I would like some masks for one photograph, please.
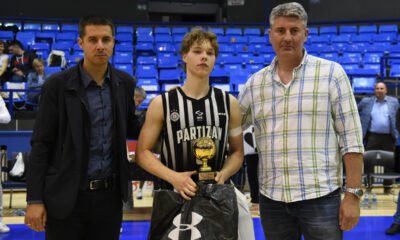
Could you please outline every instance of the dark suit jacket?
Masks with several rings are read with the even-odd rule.
[[[48,215],[54,218],[61,219],[69,216],[76,202],[79,189],[86,179],[89,155],[90,125],[86,94],[80,76],[78,64],[70,69],[51,75],[46,81],[42,88],[42,95],[40,101],[40,107],[38,111],[31,143],[32,148],[27,169],[27,201],[33,201],[42,200],[45,205]],[[118,162],[118,173],[121,189],[122,199],[126,201],[128,185],[128,164],[126,150],[126,138],[137,138],[138,132],[136,125],[134,94],[135,82],[133,78],[125,72],[111,67],[110,72],[111,79],[112,111],[114,121],[113,132],[113,160]]]

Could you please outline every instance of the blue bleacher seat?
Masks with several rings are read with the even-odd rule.
[[[325,36],[313,36],[311,39],[311,43],[314,45],[319,43],[326,44],[330,44],[330,40],[329,37]]]
[[[83,52],[83,51],[80,47],[78,43],[74,43],[73,47],[73,51],[74,53],[77,52]]]
[[[229,81],[229,75],[225,69],[218,65],[216,65],[215,64],[214,69],[211,73],[209,79],[210,79],[210,83],[216,82],[217,83],[228,83]]]
[[[155,66],[153,65],[137,65],[136,70],[136,77],[139,78],[147,78],[158,79],[158,72]]]
[[[265,54],[260,54],[261,58],[262,56],[264,60],[264,65],[270,65],[276,55],[274,54],[276,53],[263,53]]]
[[[248,72],[252,74],[253,73],[257,72],[264,68],[264,65],[260,64],[249,64],[251,65],[246,65],[246,68],[245,68]]]
[[[345,52],[342,54],[342,58],[355,58],[357,62],[360,62],[362,59],[362,54],[358,52]]]
[[[14,35],[13,31],[0,31],[0,40],[6,41],[9,40],[14,40]]]
[[[178,86],[182,87],[184,85],[181,83],[175,83],[163,82],[162,85],[162,89],[161,89],[163,92],[171,90],[173,88],[180,87]]]
[[[358,63],[351,63],[345,64],[343,63],[341,64],[343,68],[347,74],[352,74],[355,70],[360,68]]]
[[[213,32],[215,34],[219,37],[219,36],[223,36],[224,34],[224,29],[221,27],[211,27],[207,29],[209,30],[207,31]]]
[[[179,83],[181,79],[181,74],[179,70],[177,69],[160,69],[159,80],[164,82],[166,81],[170,82],[174,82]]]
[[[118,52],[133,52],[133,45],[129,43],[123,43],[119,44],[116,44],[115,47],[115,51]]]
[[[252,49],[251,50],[247,44],[239,43],[237,44],[233,44],[234,49],[236,54],[243,53],[253,53],[250,51],[254,49]]]
[[[219,52],[222,53],[234,53],[234,49],[229,45],[225,44],[220,44],[219,47]]]
[[[320,54],[325,53],[339,53],[339,51],[335,45],[328,45],[326,46],[322,45],[324,46],[318,48],[320,48]]]
[[[135,51],[136,55],[141,56],[150,56],[155,54],[154,45],[151,43],[137,43],[137,45],[135,47]]]
[[[116,27],[116,33],[129,33],[133,35],[134,31],[133,32],[133,27],[131,26],[124,26],[120,25]]]
[[[157,59],[158,64],[158,68],[160,69],[167,68],[178,68],[178,58],[174,56],[167,57],[161,56]],[[161,75],[160,76],[161,78]]]
[[[32,50],[45,50],[49,51],[50,49],[50,47],[48,43],[44,42],[38,42],[31,45],[31,47]]]
[[[376,78],[374,77],[354,77],[353,79],[352,77],[352,82],[353,92],[357,94],[362,93],[374,93],[374,89],[376,82]]]
[[[386,44],[376,43],[372,45],[367,45],[365,49],[366,52],[369,53],[378,53],[383,54],[388,51],[389,51],[390,47],[390,44]]]
[[[396,24],[391,24],[389,25],[380,25],[379,28],[379,33],[396,33],[397,35],[398,31],[398,25]]]
[[[172,43],[173,41],[172,36],[168,35],[156,35],[155,38],[155,43]]]
[[[61,50],[65,52],[70,52],[72,47],[73,47],[73,43],[69,42],[55,42],[57,43],[53,43],[51,48],[53,49],[51,50]]]
[[[157,45],[156,43],[155,49],[156,53],[164,52],[168,53],[169,52],[175,53],[176,51],[175,47],[173,47],[175,46],[169,43],[158,43]]]
[[[369,34],[365,34],[363,35],[356,35],[352,37],[352,42],[354,43],[361,42],[368,43],[372,43],[372,36],[374,35]]]
[[[389,33],[380,33],[382,34],[375,35],[373,36],[373,40],[375,43],[382,42],[386,42],[391,44],[396,42],[397,40],[397,34]]]
[[[260,64],[264,65],[264,58],[261,56],[251,56],[248,58],[246,58],[246,62],[245,63],[246,65],[251,64],[249,65],[254,64]]]
[[[155,27],[154,32],[156,36],[159,35],[169,35],[167,36],[171,35],[171,31],[170,27]]]
[[[261,32],[259,28],[244,28],[244,36],[260,36],[261,34]]]
[[[339,54],[334,52],[330,52],[328,53],[321,53],[320,56],[322,58],[333,61],[337,62],[338,60]]]
[[[227,36],[242,36],[242,29],[240,28],[232,28],[228,27],[227,29],[226,27],[225,34]]]
[[[152,43],[153,45],[154,41],[154,37],[151,35],[144,34],[142,35],[137,35],[137,40],[136,38],[137,43],[145,42],[146,43]]]
[[[49,74],[57,73],[58,72],[62,71],[62,68],[58,66],[47,66],[44,68],[44,72],[48,73]]]
[[[231,44],[231,36],[218,36],[218,43],[221,44]]]
[[[77,38],[77,34],[74,32],[61,32],[56,34],[56,42],[66,42],[75,43]]]
[[[352,36],[357,35],[358,31],[358,29],[356,25],[341,25],[339,28],[339,34],[343,36],[343,35]]]
[[[232,36],[231,41],[231,42],[235,44],[236,42],[236,44],[238,43],[242,43],[247,44],[248,42],[248,37],[246,36]]]
[[[36,32],[35,35],[35,41],[36,43],[41,42],[46,42],[50,44],[51,45],[54,41],[55,43],[55,33],[53,32]]]
[[[61,31],[64,32],[72,32],[77,33],[79,29],[78,24],[69,24],[65,23],[67,24],[62,24],[61,27]]]
[[[400,76],[400,64],[393,64],[390,69],[389,75],[390,77],[399,78]]]
[[[351,80],[353,81],[352,85],[353,89],[353,92],[357,94],[358,93],[374,93],[374,90],[376,82],[376,78],[374,77],[355,77]]]
[[[188,32],[188,28],[186,27],[172,27],[172,35],[184,35]]]
[[[158,79],[152,78],[154,79],[148,78],[140,78],[138,79],[137,80],[137,86],[143,87],[142,88],[146,91],[159,91],[159,84],[157,80]]]
[[[380,57],[384,56],[383,55],[383,53],[371,52],[373,53],[368,52],[364,54],[363,61],[362,59],[363,64],[369,64],[373,63],[374,64],[378,63],[379,65],[380,61]]]
[[[224,69],[228,74],[232,73],[236,73],[235,72],[240,70],[243,69],[242,64],[225,64]]]
[[[249,44],[261,43],[266,44],[267,44],[268,41],[266,37],[262,36],[264,37],[258,36],[253,36],[249,38],[248,39]]]
[[[375,25],[363,25],[359,26],[359,35],[364,34],[376,34],[377,32],[377,26]]]
[[[128,73],[132,76],[133,76],[133,65],[131,64],[114,64],[114,67],[118,69],[122,70]]]
[[[319,35],[321,36],[328,35],[330,36],[337,35],[337,27],[335,26],[321,26],[319,30]]]
[[[50,51],[48,50],[36,50],[35,53],[37,56],[38,57],[42,59],[46,62],[47,59]]]
[[[117,33],[115,37],[116,41],[121,42],[119,43],[126,42],[131,43],[132,45],[133,41],[133,34],[131,33],[121,32],[123,33]]]
[[[173,39],[173,43],[176,43],[181,44],[182,40],[184,36],[185,35],[182,35],[178,34],[180,35],[176,34],[178,35],[173,35],[172,38]]]
[[[114,56],[114,64],[133,64],[133,54],[129,52],[116,52]]]
[[[334,36],[331,38],[331,42],[332,44],[337,43],[350,43],[351,41],[350,36],[346,35],[337,35],[339,36]]]
[[[41,24],[39,23],[25,23],[23,26],[23,31],[26,32],[40,32],[41,30]]]
[[[22,30],[22,26],[21,22],[5,22],[4,21],[3,26],[9,27],[13,26],[17,26],[18,30],[22,31],[20,30]]]
[[[43,23],[42,26],[42,32],[51,32],[56,33],[60,31],[60,27],[59,24],[53,23],[49,24],[51,23]]]
[[[67,59],[68,61],[68,65],[70,66],[74,65],[79,62],[80,59],[83,59],[84,56],[84,52],[82,51],[75,51],[74,53],[70,55]]]
[[[366,70],[370,71],[371,74],[380,74],[381,72],[381,65],[376,63],[374,64],[364,64],[363,69]],[[385,77],[386,73],[386,69],[384,69],[383,74]]]
[[[343,53],[347,52],[348,53],[362,53],[366,50],[364,49],[358,45],[353,44],[351,45],[346,45],[344,49],[343,48]]]
[[[319,35],[319,32],[318,27],[308,27],[309,31],[308,35],[310,36],[311,34],[311,36],[315,35],[315,36]]]
[[[153,31],[152,27],[137,27],[136,30],[136,34],[137,38],[139,36],[143,36],[148,35],[146,36],[151,36],[153,35]]]
[[[234,84],[235,86],[235,91],[240,91],[240,89],[238,89],[238,85],[246,83],[250,75],[250,72],[248,70],[242,69],[230,75],[230,83]]]
[[[157,63],[157,58],[153,56],[139,56],[138,58],[137,56],[136,63],[138,65],[156,65]]]

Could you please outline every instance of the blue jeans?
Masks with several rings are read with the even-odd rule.
[[[272,200],[260,194],[260,218],[266,240],[288,240],[301,239],[302,234],[306,240],[315,240],[319,239],[324,240],[343,239],[343,233],[339,225],[339,212],[341,200],[340,191],[339,189],[325,196],[315,199],[308,200],[290,203],[286,203]]]
[[[400,190],[398,194],[397,207],[396,212],[394,216],[394,223],[399,224],[400,224]]]

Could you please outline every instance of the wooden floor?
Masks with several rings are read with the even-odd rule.
[[[398,187],[393,188],[392,194],[383,194],[383,188],[375,187],[372,192],[377,195],[377,202],[375,207],[370,201],[369,206],[365,204],[363,200],[360,202],[361,206],[361,216],[393,216],[396,210],[398,193],[399,189]],[[26,191],[13,192],[12,209],[9,208],[9,200],[10,194],[6,189],[3,194],[3,222],[6,224],[19,224],[23,223],[23,216],[14,216],[13,214],[17,213],[16,211],[25,209],[26,205]],[[124,220],[128,221],[135,220],[149,220],[151,216],[152,196],[152,191],[144,189],[143,195],[143,199],[139,200],[135,198],[136,194],[134,192],[134,212],[124,212]],[[258,212],[252,212],[253,217],[259,217]]]

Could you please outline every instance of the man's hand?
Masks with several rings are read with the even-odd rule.
[[[47,213],[45,207],[43,203],[36,203],[32,204],[28,204],[26,208],[25,223],[28,227],[36,231],[45,231],[45,227],[47,220]]]
[[[191,179],[191,175],[195,174],[198,172],[196,171],[191,171],[189,172],[177,172],[175,176],[172,180],[171,183],[176,190],[180,193],[183,198],[187,200],[191,200],[192,199],[190,198],[195,196],[195,192],[197,192],[198,188],[197,184]]]
[[[360,214],[360,199],[358,199],[355,195],[346,192],[343,200],[340,207],[339,218],[339,224],[340,226],[343,231],[348,231],[354,228],[357,224],[359,220]]]
[[[23,72],[18,68],[13,68],[12,72],[17,75],[20,76],[24,76]]]

